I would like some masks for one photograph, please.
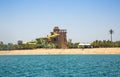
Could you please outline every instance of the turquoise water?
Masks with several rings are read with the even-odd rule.
[[[120,77],[120,55],[18,55],[14,56],[0,56],[0,77]]]

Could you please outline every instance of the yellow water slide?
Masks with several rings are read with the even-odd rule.
[[[54,38],[60,35],[61,34],[58,34],[54,32],[53,35],[52,35],[45,37],[45,38],[49,39]]]

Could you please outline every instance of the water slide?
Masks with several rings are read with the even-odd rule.
[[[45,38],[49,39],[54,38],[60,35],[61,34],[58,34],[54,32],[53,35],[52,35],[45,37]]]

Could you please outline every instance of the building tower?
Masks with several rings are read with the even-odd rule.
[[[23,43],[22,39],[21,41],[20,39],[18,42],[18,45],[22,45]]]
[[[58,36],[54,38],[52,38],[52,42],[53,42],[59,45],[59,47],[63,48],[67,48],[66,41],[67,43],[66,35],[67,31],[66,33],[66,29],[59,29],[59,27],[55,26],[53,30],[53,32],[51,32],[51,35],[58,34]]]

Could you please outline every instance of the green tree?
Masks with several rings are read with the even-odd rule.
[[[43,38],[38,38],[37,40],[36,38],[37,44],[37,48],[45,48],[46,47],[46,43],[47,43],[45,39]]]
[[[8,42],[7,49],[10,50],[15,50],[16,49],[14,45],[15,44],[9,43]]]
[[[80,43],[74,43],[73,46],[73,48],[78,48]]]
[[[27,44],[22,44],[22,49],[35,49],[36,48],[36,44],[32,44],[26,43]],[[21,46],[20,45],[20,47],[21,47]]]
[[[73,44],[71,39],[70,38],[67,42],[67,46],[70,48],[73,48]]]
[[[99,42],[100,41],[96,40],[91,43],[91,44],[94,48],[98,48],[99,46]]]
[[[109,31],[111,40],[112,42],[112,34],[115,32],[111,29]]]
[[[57,48],[57,45],[54,43],[46,41],[48,40],[44,38],[38,38],[37,40],[36,38],[37,44],[37,48]]]

